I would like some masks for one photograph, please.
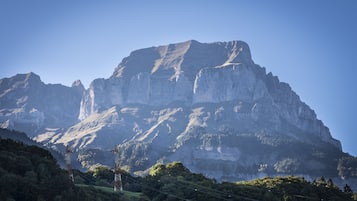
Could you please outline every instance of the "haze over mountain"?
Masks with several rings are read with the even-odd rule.
[[[242,41],[202,43],[193,40],[180,43],[142,49],[134,51],[119,64],[112,76],[106,79],[95,79],[87,90],[77,80],[71,88],[60,85],[45,85],[35,73],[5,78],[0,81],[0,119],[1,127],[24,131],[38,141],[58,150],[63,150],[64,145],[70,145],[82,166],[86,168],[99,164],[112,165],[112,148],[119,143],[122,166],[133,172],[140,173],[158,162],[180,161],[191,170],[219,180],[237,180],[277,174],[300,174],[312,177],[324,175],[332,177],[354,177],[355,172],[348,175],[340,174],[338,167],[341,158],[350,156],[342,152],[341,143],[332,137],[328,129],[309,106],[303,102],[287,83],[280,82],[278,78],[253,62],[248,45]]]

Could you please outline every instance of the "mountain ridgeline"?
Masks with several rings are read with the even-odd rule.
[[[248,44],[240,41],[209,43],[200,43],[194,40],[186,42],[142,49],[134,51],[119,64],[110,78],[95,79],[86,90],[78,80],[70,87],[59,85],[45,84],[33,73],[0,79],[0,127],[24,131],[37,141],[63,152],[65,144],[71,146],[77,159],[82,167],[89,168],[98,164],[110,165],[114,162],[111,151],[115,145],[119,145],[121,165],[129,171],[144,175],[148,168],[159,162],[180,161],[193,172],[199,172],[211,178],[233,181],[272,175],[282,175],[287,174],[306,175],[312,178],[318,176],[352,178],[357,176],[357,167],[352,167],[352,171],[339,171],[339,164],[354,158],[343,152],[339,141],[333,138],[328,129],[309,106],[303,102],[287,83],[280,82],[278,78],[253,62]]]

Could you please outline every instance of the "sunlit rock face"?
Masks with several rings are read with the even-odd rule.
[[[97,111],[99,106],[106,108],[116,104],[123,105],[134,103],[146,104],[154,106],[166,105],[176,101],[180,101],[189,105],[195,102],[201,102],[204,94],[213,93],[208,91],[202,92],[204,89],[203,83],[199,84],[204,79],[209,79],[205,81],[218,82],[223,81],[224,77],[219,78],[218,73],[215,80],[210,80],[208,72],[220,67],[233,66],[232,68],[237,70],[237,75],[239,70],[243,71],[239,62],[244,62],[247,64],[252,64],[249,48],[246,43],[239,41],[224,43],[203,44],[196,41],[187,41],[187,42],[138,50],[131,53],[129,57],[124,58],[115,70],[113,74],[109,79],[95,80],[84,98],[81,105],[80,120]],[[218,93],[217,97],[204,100],[204,102],[216,102],[216,98],[229,99],[230,98],[221,97]],[[244,77],[244,72],[240,72],[240,77]],[[235,93],[235,91],[230,90],[226,93]],[[219,86],[224,86],[226,83],[220,83]],[[235,89],[242,88],[237,85]],[[240,84],[245,82],[241,79]],[[247,86],[252,83],[246,83]],[[235,97],[240,94],[236,94]]]
[[[124,102],[123,98],[122,89],[124,84],[122,80],[118,79],[107,79],[100,78],[94,80],[90,85],[89,89],[85,91],[80,103],[79,114],[78,119],[82,120],[89,116],[89,115],[103,110],[108,108],[113,105],[123,104]]]
[[[323,140],[333,144],[338,147],[339,143],[332,139],[328,130],[321,121],[317,120],[314,111],[301,101],[286,83],[282,83],[270,73],[266,74],[265,69],[252,62],[250,50],[247,44],[241,41],[221,42],[206,44],[195,41],[187,41],[187,42],[143,49],[134,51],[119,64],[110,78],[94,80],[82,99],[79,118],[82,120],[94,113],[105,110],[115,105],[125,106],[129,104],[143,104],[151,106],[165,106],[175,102],[180,102],[185,106],[190,106],[201,103],[218,103],[237,100],[256,106],[249,112],[256,120],[263,121],[261,117],[266,109],[271,113],[266,114],[267,118],[278,115],[277,119],[282,118],[288,123],[304,131],[320,136]],[[280,120],[274,127],[281,127]]]
[[[197,75],[195,80],[193,92],[194,92],[194,97],[193,102],[196,103],[211,102],[216,103],[235,100],[239,100],[247,102],[252,102],[260,99],[264,97],[264,95],[268,95],[267,89],[265,87],[256,76],[253,71],[243,64],[239,63],[233,64],[227,64],[223,66],[219,66],[215,67],[201,69]]]
[[[194,40],[180,43],[148,48],[134,51],[119,64],[111,77],[95,79],[86,91],[77,81],[70,87],[43,84],[38,76],[24,75],[0,80],[0,94],[1,107],[0,120],[2,127],[23,128],[18,125],[34,125],[31,131],[40,130],[34,139],[60,150],[65,145],[70,145],[82,166],[88,168],[99,163],[111,166],[112,158],[110,150],[118,143],[120,148],[120,159],[123,166],[132,172],[141,172],[158,162],[181,161],[192,170],[220,180],[237,180],[277,174],[299,174],[318,175],[322,172],[333,172],[336,164],[330,164],[327,159],[330,153],[337,153],[336,158],[342,154],[340,142],[332,137],[328,129],[316,116],[315,112],[301,100],[288,84],[280,82],[278,78],[253,62],[248,45],[241,41],[209,43],[200,43]]]

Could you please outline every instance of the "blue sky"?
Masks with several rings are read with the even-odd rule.
[[[357,123],[356,119],[357,107],[357,86],[355,78],[357,73],[356,61],[357,55],[357,1],[353,0],[338,1],[308,0],[291,1],[277,0],[268,1],[248,0],[228,0],[166,1],[162,0],[142,1],[123,1],[65,0],[61,1],[29,0],[0,0],[0,78],[13,76],[18,73],[36,72],[45,83],[61,83],[68,86],[79,78],[87,88],[93,79],[102,77],[107,78],[111,75],[118,63],[133,50],[153,46],[185,41],[192,39],[203,42],[242,40],[249,44],[254,61],[279,77],[281,81],[289,83],[293,90],[316,112],[318,117],[329,127],[333,137],[341,140],[344,151],[357,156]]]

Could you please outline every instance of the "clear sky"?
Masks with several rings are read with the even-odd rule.
[[[333,137],[341,140],[344,151],[357,156],[357,86],[356,82],[357,68],[357,0],[351,0],[301,0],[297,1],[275,0],[268,1],[250,0],[179,0],[175,1],[161,0],[143,1],[131,0],[126,1],[116,0],[95,1],[91,0],[0,0],[0,78],[13,76],[18,73],[36,72],[45,83],[60,83],[70,86],[73,81],[80,79],[87,88],[94,78],[108,78],[123,58],[136,49],[185,41],[192,39],[203,42],[242,40],[249,44],[254,61],[279,77],[281,81],[289,83],[293,90],[316,112],[318,117],[329,127]]]

